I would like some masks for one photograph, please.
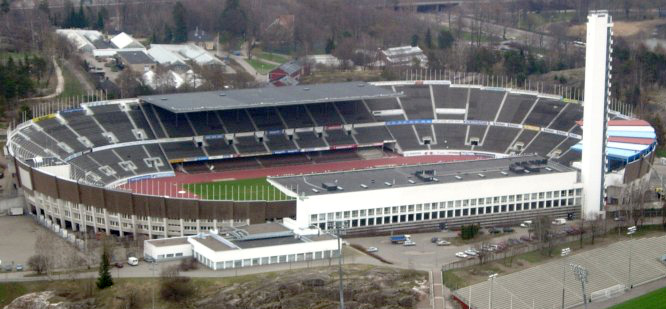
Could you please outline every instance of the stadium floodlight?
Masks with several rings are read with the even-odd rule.
[[[495,278],[499,275],[496,273],[489,275],[489,277],[488,277],[490,282],[489,287],[489,309],[492,309],[493,295],[493,287]]]
[[[335,235],[337,236],[338,242],[338,249],[339,283],[339,295],[340,309],[345,309],[344,302],[344,290],[343,281],[342,258],[341,236],[346,234],[345,230],[347,221],[331,221],[327,223],[327,227],[334,227],[335,231]]]
[[[587,269],[580,265],[575,264],[571,263],[570,266],[572,269],[577,279],[581,282],[582,290],[582,294],[583,298],[584,308],[587,309],[587,302],[586,287],[585,285],[588,281],[588,273]]]
[[[629,289],[633,289],[633,286],[631,278],[631,270],[632,248],[632,244],[633,244],[632,240],[632,236],[637,230],[636,226],[632,226],[627,228],[627,234],[630,238],[629,243],[629,250],[628,254],[629,258],[628,259],[628,283],[627,285]]]
[[[563,259],[563,276],[562,287],[563,285],[562,292],[562,307],[560,308],[564,309],[565,299],[565,288],[566,268],[566,259]],[[563,248],[561,251],[561,257],[563,257],[563,258],[567,256],[571,253],[571,250],[568,246],[567,248]]]

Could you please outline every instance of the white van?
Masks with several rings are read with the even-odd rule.
[[[132,266],[136,266],[140,263],[139,262],[138,258],[134,257],[129,257],[128,260],[128,264]]]
[[[530,220],[525,220],[527,221],[523,221],[520,225],[522,227],[527,228],[532,226],[533,222]]]
[[[553,221],[552,222],[553,225],[562,225],[566,224],[566,219],[564,218],[558,218]]]

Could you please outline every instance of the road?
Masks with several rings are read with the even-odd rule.
[[[490,23],[486,21],[483,25],[482,31],[487,34],[501,38],[504,37],[511,40],[519,42],[525,45],[539,47],[548,47],[557,42],[556,38],[547,34],[532,32],[516,28],[506,27],[501,25]],[[451,20],[451,24],[449,24],[447,16],[443,14],[423,14],[423,18],[429,21],[437,23],[441,25],[446,26],[450,29],[457,27],[457,17],[452,16]],[[463,30],[470,31],[477,28],[479,26],[472,25],[479,22],[469,16],[465,16],[461,18]]]

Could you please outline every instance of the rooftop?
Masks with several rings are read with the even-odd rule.
[[[143,51],[119,51],[118,50],[117,55],[122,58],[129,64],[151,64],[155,63],[155,61]]]
[[[238,228],[246,231],[249,235],[258,234],[274,233],[283,232],[287,232],[292,230],[278,223],[269,223],[253,224]]]
[[[198,242],[204,246],[215,252],[228,251],[232,250],[236,250],[238,249],[234,248],[228,246],[212,236],[208,236],[206,237],[191,237],[192,240]]]
[[[165,109],[174,113],[182,113],[217,110],[229,110],[245,108],[257,108],[332,102],[375,99],[400,96],[401,94],[363,82],[347,82],[345,83],[336,83],[279,87],[273,87],[220,91],[198,92],[162,95],[143,96],[139,98],[143,101]]]
[[[574,169],[549,161],[545,164],[537,164],[540,168],[528,172],[522,171],[518,172],[509,168],[516,163],[528,164],[545,160],[542,156],[531,155],[527,156],[485,160],[442,163],[371,169],[300,176],[275,177],[270,179],[288,188],[300,188],[298,194],[308,196],[390,188],[426,185],[508,177],[515,177],[538,174],[568,172]],[[429,171],[420,177],[415,174],[422,171]]]
[[[242,249],[248,249],[262,247],[266,247],[283,245],[294,244],[304,242],[299,238],[292,236],[285,236],[283,237],[278,237],[258,239],[246,240],[234,240],[233,243]]]
[[[178,245],[185,245],[190,243],[187,241],[187,237],[176,237],[174,238],[169,238],[157,239],[149,240],[148,242],[156,247],[162,247]]]

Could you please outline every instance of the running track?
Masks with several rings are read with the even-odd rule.
[[[431,163],[437,163],[485,159],[487,158],[478,156],[446,155],[444,156],[419,156],[405,157],[399,156],[376,159],[346,161],[311,164],[291,165],[243,170],[239,170],[205,173],[188,174],[177,172],[175,176],[155,179],[147,179],[123,185],[118,187],[136,193],[143,194],[187,198],[198,198],[194,194],[182,191],[182,184],[211,182],[225,180],[256,178],[263,178],[269,176],[282,176],[344,171],[381,167],[387,167]]]

